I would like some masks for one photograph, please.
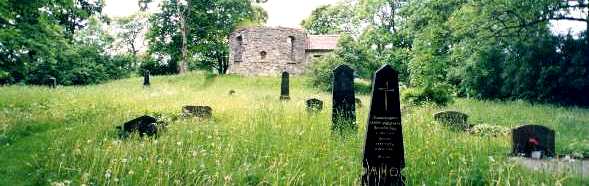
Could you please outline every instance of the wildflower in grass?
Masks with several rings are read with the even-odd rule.
[[[130,175],[134,175],[134,171],[132,170],[131,170],[127,173]]]
[[[231,182],[232,178],[231,175],[228,175],[224,177],[224,181],[227,182]]]
[[[495,162],[495,158],[494,160],[493,156],[489,156],[489,161],[491,162]]]
[[[128,161],[128,159],[124,158],[122,159],[121,160],[122,163],[127,163]]]
[[[182,145],[182,142],[180,141],[176,143],[179,147],[180,146]]]
[[[108,168],[105,172],[105,175],[104,175],[106,179],[109,179],[111,177],[112,173],[113,172],[109,169]]]

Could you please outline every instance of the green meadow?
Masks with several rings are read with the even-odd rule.
[[[89,86],[71,86],[54,89],[37,86],[0,86],[0,185],[358,185],[362,169],[361,160],[367,113],[370,105],[370,95],[358,94],[364,106],[357,109],[358,132],[343,136],[331,133],[331,93],[312,88],[306,76],[290,76],[290,102],[279,101],[280,77],[265,77],[219,76],[196,72],[174,76],[153,76],[151,88],[143,88],[139,77],[114,81],[109,83]],[[556,131],[557,154],[589,154],[589,109],[536,104],[519,101],[485,101],[470,99],[458,99],[446,107],[425,106],[411,107],[404,105],[403,122],[406,167],[403,172],[409,185],[588,185],[589,179],[574,171],[549,172],[529,170],[508,159],[511,150],[510,135],[476,135],[450,130],[434,122],[431,114],[444,110],[457,110],[469,114],[469,123],[505,126],[511,128],[525,123],[542,124]],[[128,139],[119,139],[115,127],[144,114],[157,115],[168,121],[168,128],[157,138],[141,138],[134,136]],[[205,121],[178,117],[183,105],[210,105],[213,109],[213,118]],[[306,112],[304,101],[312,96],[325,100],[324,111],[315,114]],[[229,90],[236,90],[236,95],[228,95]]]

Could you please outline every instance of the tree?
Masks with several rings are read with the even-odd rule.
[[[136,57],[139,50],[138,46],[143,39],[142,35],[146,29],[147,23],[147,15],[144,13],[138,13],[130,16],[116,19],[117,24],[119,29],[117,36],[121,41],[120,41],[129,52],[135,57]]]
[[[48,68],[57,62],[57,60],[61,54],[61,49],[66,48],[72,43],[75,31],[80,29],[86,26],[88,18],[93,15],[98,15],[102,9],[103,1],[71,0],[60,0],[56,1],[42,0],[19,1],[12,0],[8,1],[0,1],[0,83],[12,83],[24,81],[30,74],[31,66],[44,66]]]
[[[311,16],[305,19],[301,22],[301,26],[305,29],[307,33],[314,34],[336,34],[347,33],[354,34],[356,31],[357,20],[356,19],[353,10],[353,6],[348,2],[343,2],[333,5],[324,5],[319,7],[312,11]]]

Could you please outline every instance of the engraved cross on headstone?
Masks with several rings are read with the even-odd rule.
[[[388,80],[385,84],[385,87],[381,88],[377,88],[379,89],[377,90],[384,91],[385,107],[385,111],[388,111],[388,92],[394,92],[395,89],[390,89],[389,87],[389,83]]]

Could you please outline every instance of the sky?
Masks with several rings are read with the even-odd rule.
[[[300,28],[300,22],[311,14],[312,10],[322,5],[335,3],[338,0],[270,0],[267,2],[260,5],[267,11],[269,17],[266,26],[279,26]],[[137,0],[106,0],[106,5],[103,10],[103,12],[112,17],[127,16],[139,11]],[[585,23],[572,21],[553,21],[551,23],[553,32],[561,34],[565,34],[570,30],[574,33],[578,33],[586,29]],[[157,0],[150,4],[150,11],[157,11],[157,5],[159,1]],[[584,13],[576,12],[580,16],[587,15]]]

